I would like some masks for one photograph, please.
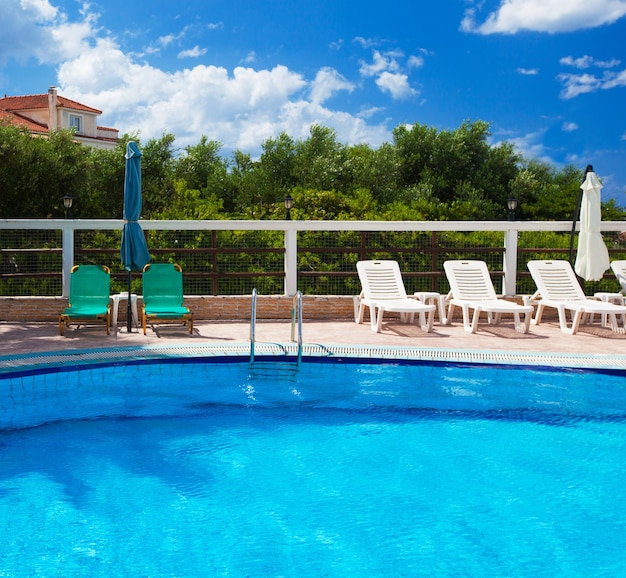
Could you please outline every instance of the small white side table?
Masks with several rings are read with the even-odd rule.
[[[620,293],[600,292],[596,292],[593,296],[603,302],[608,303],[613,303],[617,305],[624,305],[625,300],[623,295]],[[607,315],[601,315],[601,321],[602,327],[606,327],[607,321]],[[626,318],[623,317],[623,321],[626,325]],[[593,318],[593,313],[591,317]],[[592,321],[593,319],[589,320]]]
[[[111,298],[113,302],[112,317],[112,327],[117,328],[117,323],[119,304],[120,301],[128,301],[128,292],[122,292],[117,294],[112,295]],[[131,308],[133,320],[137,328],[139,326],[138,319],[137,306],[137,302],[138,296],[135,294],[131,294]]]
[[[441,295],[437,292],[415,292],[414,295],[416,297],[423,303],[429,305],[435,305],[437,308],[439,319],[440,324],[444,325],[446,324],[445,307],[445,297]]]

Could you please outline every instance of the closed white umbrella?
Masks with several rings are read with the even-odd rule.
[[[574,269],[577,275],[587,281],[598,281],[602,279],[604,272],[610,267],[610,262],[608,250],[604,242],[600,231],[601,225],[601,192],[602,186],[595,172],[591,171],[586,174],[585,180],[581,186],[582,192],[580,219],[580,227],[578,241],[578,247]]]

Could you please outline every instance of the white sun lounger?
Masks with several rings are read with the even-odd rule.
[[[400,312],[402,321],[412,321],[415,313],[419,315],[421,329],[427,332],[432,332],[435,309],[435,305],[427,305],[414,298],[408,297],[405,288],[398,263],[392,260],[372,260],[357,262],[357,270],[362,287],[361,295],[355,300],[355,320],[358,324],[363,322],[365,308],[369,307],[372,332],[381,332],[383,312]]]
[[[448,309],[446,316],[447,323],[451,320],[454,312],[454,308],[458,306],[462,309],[464,328],[467,332],[476,333],[481,312],[487,313],[489,323],[499,323],[502,314],[509,314],[513,315],[516,330],[521,333],[528,333],[533,310],[531,305],[523,305],[500,298],[496,294],[486,263],[478,260],[451,260],[444,262],[444,268],[451,290],[447,299]],[[470,321],[470,313],[473,309],[473,315]]]
[[[528,268],[537,287],[537,292],[531,297],[526,297],[525,302],[537,302],[537,310],[533,323],[540,324],[543,312],[546,307],[555,308],[558,312],[560,328],[564,333],[575,334],[587,315],[599,314],[607,317],[614,332],[624,332],[625,306],[601,301],[587,297],[584,293],[569,262],[564,260],[537,260],[528,262]],[[617,316],[622,317],[622,327],[618,327]],[[568,326],[567,311],[571,313],[571,324]]]

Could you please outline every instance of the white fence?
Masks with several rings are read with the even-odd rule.
[[[290,296],[296,295],[298,283],[298,231],[361,231],[372,232],[451,231],[462,232],[485,231],[498,231],[504,234],[503,260],[502,265],[503,277],[502,294],[514,296],[517,278],[518,233],[523,231],[552,232],[566,233],[571,231],[573,223],[566,221],[488,221],[484,222],[464,221],[305,221],[279,220],[271,221],[227,220],[148,220],[139,222],[144,230],[174,230],[284,231],[284,293]],[[66,220],[62,219],[34,220],[0,219],[0,229],[33,230],[62,230],[62,248],[63,296],[69,295],[69,275],[74,262],[74,232],[78,230],[122,230],[123,220]],[[602,233],[614,233],[626,230],[626,221],[602,222]]]

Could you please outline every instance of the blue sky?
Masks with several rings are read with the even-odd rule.
[[[492,142],[511,141],[525,157],[543,159],[558,168],[570,163],[582,169],[591,162],[604,183],[603,198],[612,197],[626,207],[626,0],[400,0],[393,2],[358,1],[200,0],[135,2],[116,0],[81,2],[73,0],[4,0],[0,16],[0,93],[10,95],[41,94],[54,84],[61,95],[104,111],[99,123],[126,132],[139,132],[143,141],[171,131],[180,147],[197,143],[202,135],[221,142],[226,156],[235,148],[258,156],[261,143],[283,131],[295,138],[306,138],[313,123],[334,128],[340,141],[349,144],[365,142],[374,147],[392,139],[392,131],[397,125],[418,123],[442,129],[456,129],[465,119],[491,122]]]

